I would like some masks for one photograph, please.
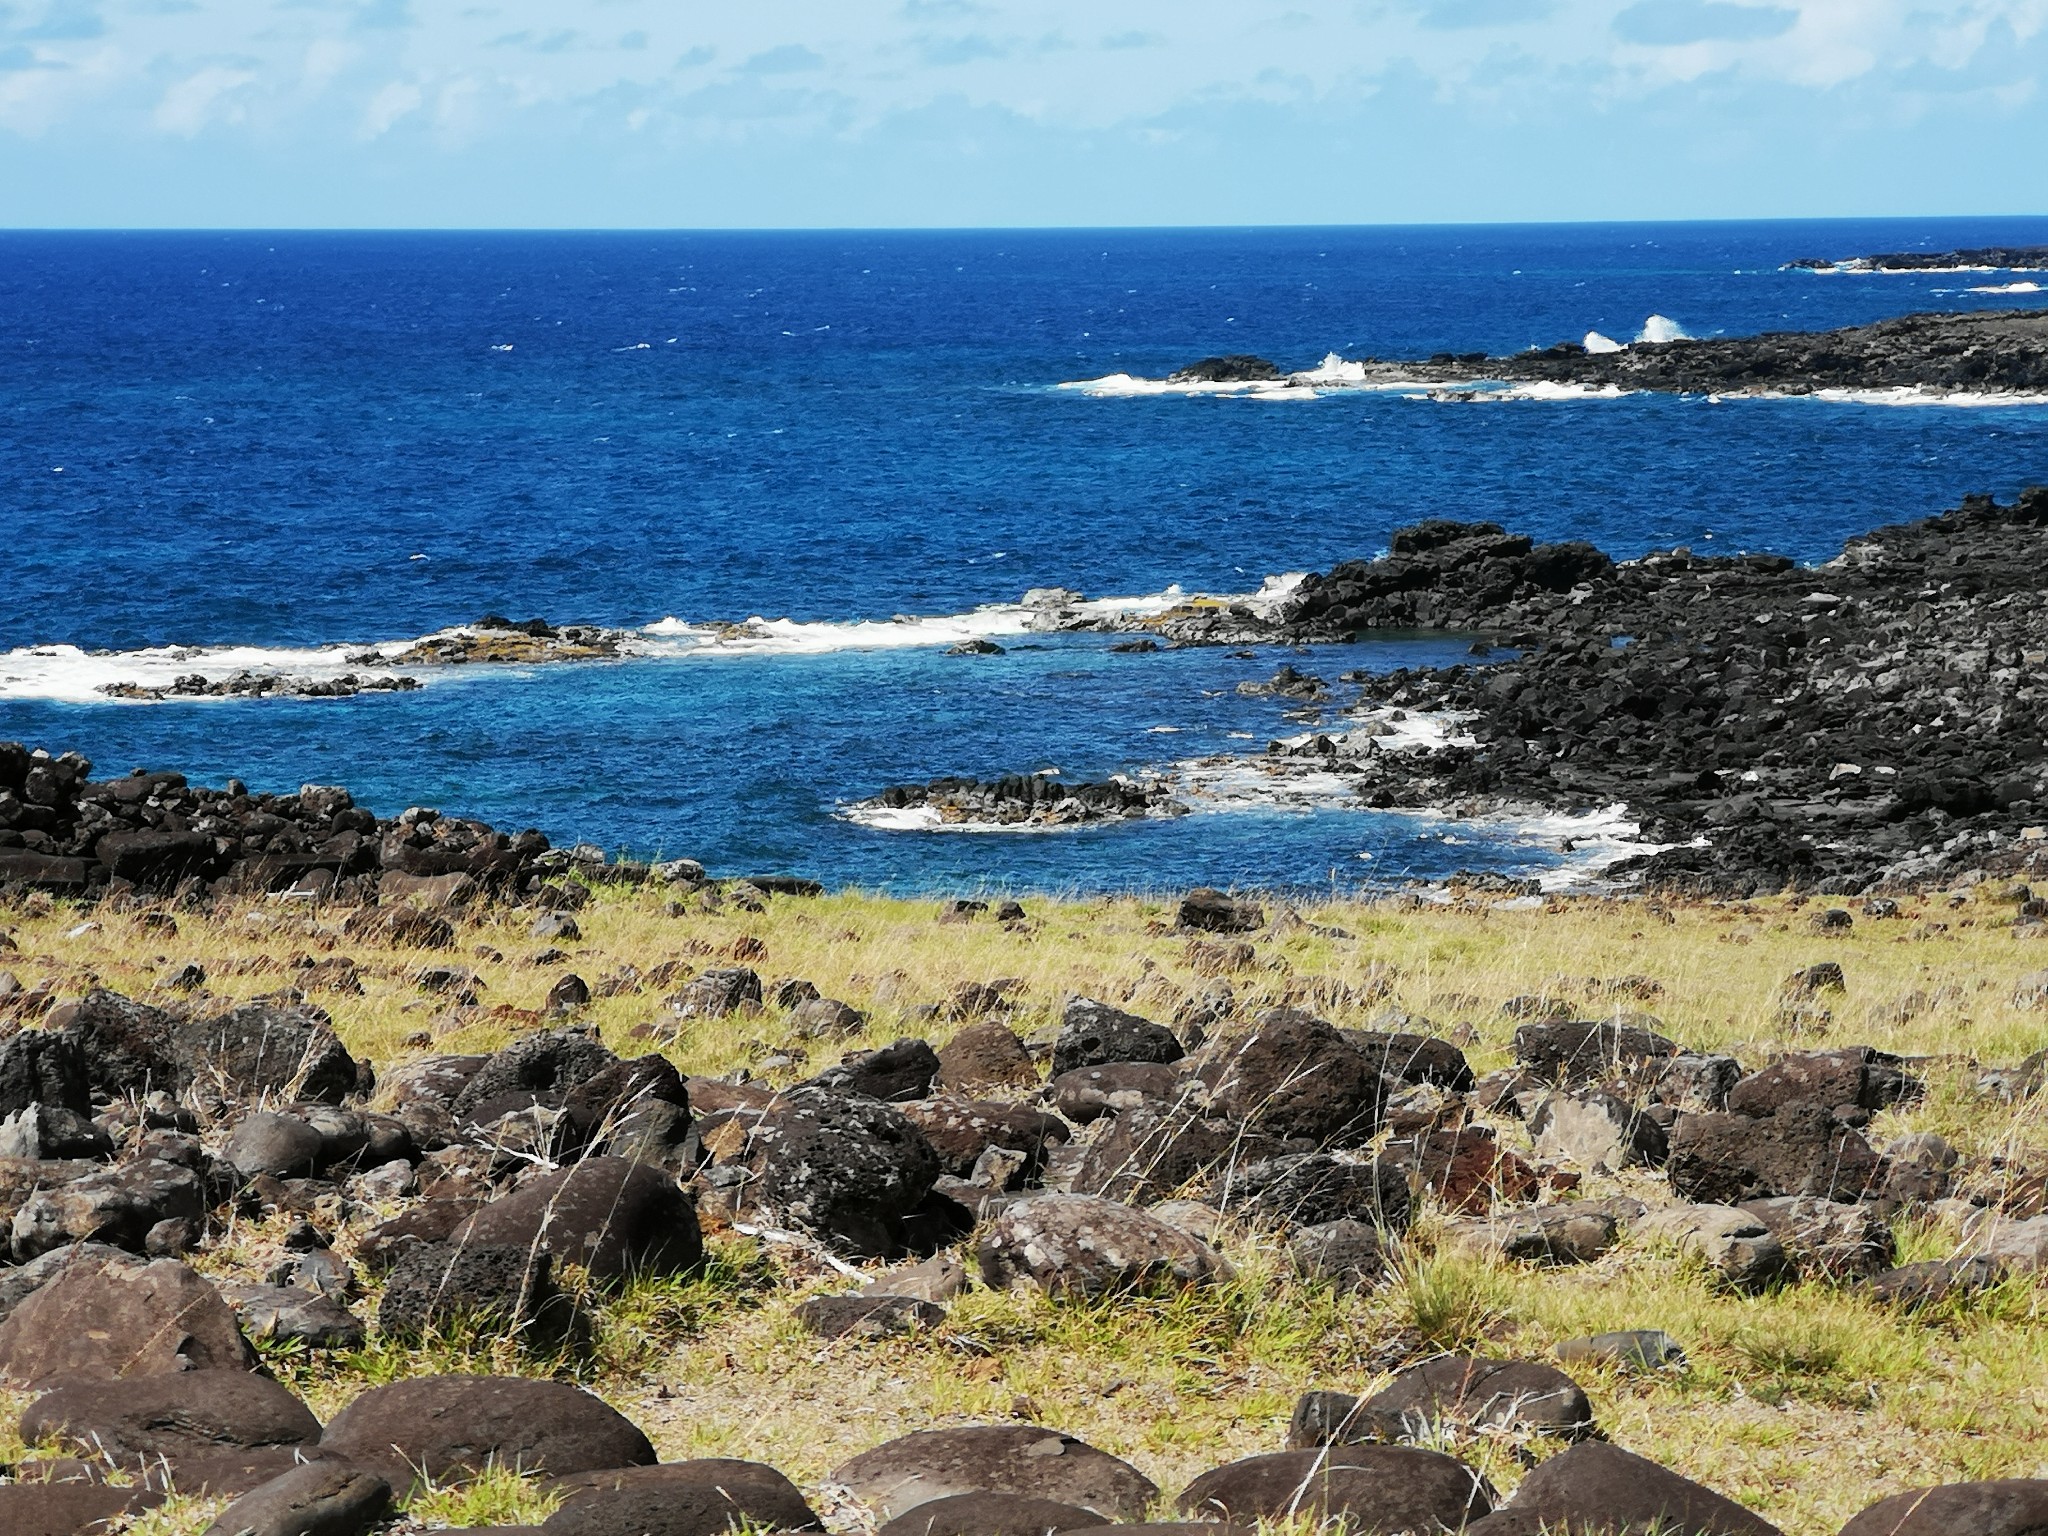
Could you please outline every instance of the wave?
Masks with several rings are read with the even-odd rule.
[[[335,684],[352,675],[395,675],[422,681],[422,670],[389,668],[389,660],[417,642],[405,641],[372,646],[346,645],[295,648],[236,645],[185,647],[168,646],[129,651],[90,651],[68,644],[23,647],[0,653],[0,700],[43,700],[57,702],[156,702],[148,693],[168,689],[197,674],[215,682],[243,674],[285,685]],[[169,695],[177,701],[209,701],[214,695],[184,693]],[[110,689],[136,689],[138,696],[125,698]]]
[[[204,702],[261,693],[301,694],[324,688],[339,693],[345,679],[398,678],[406,688],[455,677],[566,663],[547,660],[472,661],[458,667],[399,660],[415,649],[476,634],[460,626],[413,639],[303,647],[235,645],[166,646],[124,651],[89,651],[70,644],[36,645],[0,652],[0,700],[94,703]],[[738,623],[691,622],[672,616],[634,630],[611,632],[620,660],[759,655],[814,656],[846,651],[933,648],[1155,617],[1196,601],[1245,607],[1270,617],[1305,577],[1297,572],[1270,577],[1254,592],[1210,596],[1189,592],[1176,584],[1152,594],[1088,599],[1063,589],[1042,589],[1015,603],[991,604],[958,614],[855,621],[803,621],[754,617]],[[178,685],[197,676],[212,684],[246,678],[248,686],[208,693]]]
[[[1140,398],[1166,396],[1225,396],[1274,400],[1309,400],[1317,397],[1315,388],[1297,382],[1294,377],[1277,380],[1236,381],[1179,381],[1146,378],[1125,373],[1118,373],[1095,379],[1063,382],[1055,388],[1074,391],[1098,398]]]
[[[1966,290],[1970,293],[2000,295],[2033,294],[2043,291],[2041,283],[2032,281],[2021,281],[2006,284],[1984,285],[1974,286]]]
[[[1638,343],[1662,344],[1692,339],[1677,321],[1660,314],[1652,314],[1646,320],[1637,338]]]
[[[1439,386],[1412,397],[1441,403],[1568,402],[1622,399],[1632,393],[1616,384],[1592,385],[1555,381],[1532,381],[1527,383],[1499,384],[1489,382],[1458,386]]]
[[[1897,386],[1889,388],[1869,389],[1829,388],[1814,391],[1812,397],[1830,402],[1896,407],[2003,408],[2048,406],[2048,394],[2002,391],[1932,390],[1916,386]],[[1770,398],[1797,398],[1774,396]]]

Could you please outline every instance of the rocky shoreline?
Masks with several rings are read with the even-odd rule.
[[[1945,252],[1893,252],[1846,258],[1800,258],[1787,263],[1785,269],[1828,273],[1907,272],[2048,271],[2048,246],[1964,248]]]
[[[1533,808],[1577,813],[1620,803],[1662,850],[1611,868],[1648,886],[1734,896],[1788,888],[1850,894],[1952,879],[1973,871],[2048,870],[2048,489],[2031,489],[2006,506],[1980,496],[1934,519],[1872,531],[1819,569],[1767,554],[1711,558],[1680,549],[1621,564],[1584,542],[1543,545],[1495,525],[1438,521],[1396,531],[1388,555],[1305,578],[1270,616],[1229,608],[1114,625],[1181,644],[1292,645],[1339,643],[1379,630],[1442,630],[1483,636],[1471,665],[1344,677],[1358,692],[1306,733],[1271,746],[1264,761],[1278,771],[1345,774],[1367,806],[1476,814]],[[1326,685],[1289,669],[1253,688],[1319,705]]]
[[[1485,384],[1539,385],[1589,392],[1642,391],[1723,396],[1798,396],[1830,391],[1917,391],[1931,396],[2048,395],[2048,310],[2007,310],[1966,313],[1923,313],[1827,332],[1770,332],[1748,337],[1606,343],[1595,348],[1578,341],[1502,356],[1445,353],[1413,360],[1363,359],[1335,377],[1319,371],[1287,372],[1268,360],[1244,355],[1206,359],[1171,375],[1170,384],[1304,389],[1415,386],[1483,397]]]

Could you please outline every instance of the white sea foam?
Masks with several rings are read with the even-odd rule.
[[[108,686],[134,684],[146,688],[167,688],[178,678],[197,673],[216,681],[242,673],[310,683],[332,681],[347,674],[388,676],[387,661],[414,642],[399,642],[378,646],[339,645],[314,648],[240,646],[162,647],[130,651],[87,651],[72,645],[31,646],[0,653],[0,699],[36,699],[63,702],[106,702]],[[420,676],[408,668],[398,675]],[[176,696],[203,702],[201,696]]]
[[[1473,404],[1519,402],[1548,402],[1552,403],[1619,399],[1631,393],[1612,383],[1598,386],[1558,381],[1539,380],[1524,383],[1502,384],[1483,383],[1466,386],[1442,386],[1412,397],[1442,403]]]
[[[1595,355],[1608,355],[1626,350],[1624,344],[1613,339],[1596,330],[1587,332],[1582,342],[1585,352]]]
[[[1677,321],[1660,314],[1652,314],[1645,322],[1637,338],[1639,343],[1667,343],[1692,339]]]
[[[2031,294],[2043,291],[2040,283],[2032,281],[2020,281],[2005,284],[1973,286],[1967,290],[1972,293],[1985,294]]]
[[[1100,398],[1135,398],[1169,396],[1223,396],[1291,400],[1313,400],[1317,393],[1315,388],[1292,377],[1278,380],[1237,381],[1178,381],[1144,378],[1123,372],[1095,379],[1065,382],[1056,387]]]
[[[1812,397],[1830,402],[1897,407],[1987,408],[2040,406],[2048,405],[2048,394],[2004,391],[1944,391],[1913,386],[1900,386],[1886,389],[1859,389],[1831,388],[1814,391]]]

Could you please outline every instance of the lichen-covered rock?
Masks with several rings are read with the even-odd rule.
[[[890,1256],[902,1243],[905,1219],[924,1202],[940,1172],[940,1159],[922,1133],[898,1110],[873,1100],[835,1095],[816,1088],[799,1088],[773,1100],[746,1137],[741,1205],[814,1232],[848,1251],[866,1256]]]
[[[977,1255],[985,1283],[998,1288],[1025,1284],[1049,1293],[1096,1297],[1137,1288],[1193,1286],[1231,1275],[1230,1267],[1213,1249],[1184,1232],[1136,1208],[1082,1195],[1044,1195],[1011,1203],[998,1216],[978,1244]]]

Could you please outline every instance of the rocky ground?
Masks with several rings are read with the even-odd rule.
[[[1816,569],[1773,555],[1706,556],[1679,549],[1620,564],[1586,543],[1541,544],[1496,525],[1437,521],[1396,531],[1388,555],[1310,576],[1270,615],[1217,607],[1118,624],[1178,645],[1299,646],[1343,642],[1381,630],[1442,630],[1473,635],[1475,660],[1448,669],[1346,674],[1331,684],[1290,664],[1255,688],[1298,701],[1317,728],[1273,745],[1264,762],[1272,772],[1349,774],[1369,805],[1479,813],[1626,807],[1650,843],[1672,846],[1611,871],[1656,889],[1739,895],[1795,889],[1841,894],[1884,891],[1976,872],[2048,873],[2048,490],[2032,489],[2007,506],[1979,496],[1936,518],[1874,530]],[[964,810],[1004,792],[984,785]]]
[[[0,925],[0,1203],[14,1267],[0,1270],[0,1399],[17,1439],[0,1443],[0,1528],[15,1536],[354,1536],[450,1528],[673,1536],[726,1531],[1041,1532],[1164,1521],[1350,1531],[2024,1532],[2048,1518],[2037,1440],[2048,1159],[2038,1129],[2048,983],[2032,892],[2001,881],[1854,905],[1571,901],[1287,908],[1207,891],[1170,902],[896,904],[782,880],[708,882],[694,866],[613,866],[425,812],[379,824],[334,791],[216,798],[164,778],[116,803],[121,823],[216,817],[216,865],[126,863],[94,841],[92,896],[13,886]],[[77,824],[109,791],[23,752],[13,794]]]
[[[1455,390],[1481,382],[1564,385],[1578,388],[1722,395],[1804,395],[1826,390],[1915,390],[1933,393],[2011,393],[2033,395],[2048,392],[2048,311],[2036,310],[1924,313],[1829,332],[1773,332],[1752,336],[1643,342],[1596,351],[1576,341],[1504,356],[1445,353],[1414,360],[1365,359],[1351,386],[1415,383]],[[1174,382],[1246,385],[1294,383],[1304,388],[1335,387],[1304,374],[1288,374],[1267,359],[1239,355],[1202,360],[1171,376]]]
[[[1786,264],[1788,268],[1828,272],[1884,272],[2001,270],[2014,271],[2048,270],[2048,247],[2040,246],[1965,248],[1944,252],[1894,252],[1847,258],[1801,258]]]

